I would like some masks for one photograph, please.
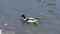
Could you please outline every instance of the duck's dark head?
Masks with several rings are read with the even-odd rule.
[[[27,17],[23,14],[20,16],[25,19]]]

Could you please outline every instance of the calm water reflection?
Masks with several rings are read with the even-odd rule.
[[[59,9],[60,5],[60,3],[59,5],[60,0],[42,0],[42,3],[40,0],[36,1],[38,0],[0,0],[0,6],[1,4],[0,8],[1,6],[0,11],[0,29],[8,30],[9,31],[13,31],[17,33],[15,34],[21,34],[19,33],[24,34],[60,34],[60,7]],[[24,24],[21,22],[19,20],[22,13],[26,14],[28,18],[29,17],[36,17],[41,18],[39,17],[47,18],[47,20],[42,20],[38,23],[40,23],[39,26],[35,26],[30,24]],[[3,25],[6,24],[8,25]],[[39,2],[38,3],[38,1],[39,1]],[[55,4],[52,4],[53,3]],[[42,24],[41,25],[41,23],[42,23]]]

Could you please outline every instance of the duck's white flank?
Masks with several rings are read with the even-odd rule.
[[[26,18],[26,17],[24,14],[20,16],[24,18],[22,20],[26,22],[33,23],[37,23],[39,21],[37,19],[33,18]]]
[[[27,20],[26,22],[30,22],[31,23],[39,21],[33,18],[27,18],[29,19],[28,21],[26,17],[24,20],[24,21]]]

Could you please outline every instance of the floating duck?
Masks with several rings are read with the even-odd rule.
[[[26,17],[23,13],[21,16],[21,20],[27,23],[32,23],[30,24],[34,23],[32,24],[38,24],[38,20],[34,18],[26,18]]]

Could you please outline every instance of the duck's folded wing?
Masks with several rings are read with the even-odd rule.
[[[36,22],[38,20],[29,20],[26,22]]]
[[[30,19],[35,19],[33,18],[27,18]]]
[[[29,20],[26,22],[33,22],[35,21]]]

